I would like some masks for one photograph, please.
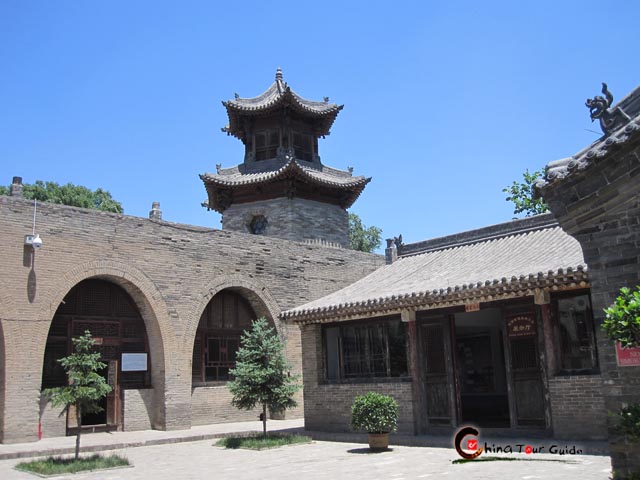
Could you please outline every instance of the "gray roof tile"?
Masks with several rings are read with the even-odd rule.
[[[585,263],[579,243],[567,234],[556,224],[549,225],[548,216],[543,216],[548,220],[538,229],[516,230],[486,239],[477,239],[470,243],[450,247],[444,246],[427,252],[400,258],[394,263],[384,266],[355,283],[332,294],[285,312],[282,317],[298,320],[313,320],[314,316],[339,316],[350,308],[361,311],[381,309],[387,304],[400,305],[403,298],[406,304],[435,303],[457,291],[458,301],[466,296],[472,298],[482,290],[505,288],[519,289],[557,282],[559,277],[569,276],[568,282],[578,277],[585,281]]]

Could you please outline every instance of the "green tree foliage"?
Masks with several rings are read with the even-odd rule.
[[[372,252],[381,245],[381,236],[382,230],[375,226],[368,227],[364,226],[359,216],[354,213],[349,213],[349,235],[350,245],[353,250],[357,250],[365,252]]]
[[[244,332],[241,341],[241,347],[236,354],[236,367],[229,372],[235,379],[228,384],[233,397],[232,404],[240,409],[251,410],[258,405],[262,405],[263,436],[266,436],[267,409],[277,414],[297,405],[293,396],[300,387],[297,377],[290,374],[291,369],[286,360],[284,353],[284,344],[264,317],[254,321],[250,330]]]
[[[60,185],[55,182],[45,182],[38,180],[33,184],[23,184],[23,197],[29,199],[35,199],[39,201],[66,205],[99,210],[116,213],[124,213],[121,203],[113,199],[108,191],[103,190],[99,188],[93,191],[86,187],[69,183],[65,185]],[[0,195],[9,195],[9,188],[5,187],[0,187]]]
[[[633,291],[627,287],[620,288],[620,294],[612,305],[604,310],[606,315],[602,325],[602,327],[606,334],[611,340],[619,342],[623,348],[632,347],[640,347],[640,285]]]
[[[107,384],[105,380],[98,372],[107,366],[100,361],[101,354],[93,351],[95,343],[88,329],[83,335],[73,338],[74,353],[59,360],[67,373],[69,382],[67,386],[45,389],[42,394],[50,398],[54,407],[64,407],[61,415],[67,413],[71,407],[75,407],[75,412],[78,426],[75,452],[76,461],[79,457],[82,420],[83,413],[91,413],[103,411],[98,402],[111,391],[111,387]]]
[[[640,347],[640,285],[634,290],[624,286],[620,290],[620,294],[611,306],[605,309],[605,318],[601,327],[609,339],[620,343],[623,348],[631,348]],[[623,408],[618,415],[619,422],[617,426],[619,432],[623,434],[630,442],[640,442],[640,403],[634,403]]]
[[[535,197],[533,188],[537,180],[542,177],[543,171],[537,171],[530,173],[527,169],[523,175],[523,181],[521,184],[514,180],[512,185],[502,190],[508,194],[506,200],[514,203],[514,214],[517,215],[524,213],[526,217],[548,212],[548,207],[541,197]]]

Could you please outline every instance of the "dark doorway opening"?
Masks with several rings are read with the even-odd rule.
[[[477,312],[455,314],[455,348],[460,415],[460,423],[471,423],[482,427],[501,428],[510,428],[510,418],[502,327],[502,317],[499,309],[488,309]]]

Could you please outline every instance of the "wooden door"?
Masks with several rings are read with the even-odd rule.
[[[507,332],[506,343],[509,360],[512,399],[510,403],[515,410],[512,414],[512,426],[522,427],[545,426],[545,414],[544,391],[539,362],[537,331],[534,313],[525,313],[506,317]]]
[[[118,360],[110,360],[108,363],[107,382],[112,388],[111,392],[107,394],[106,409],[106,423],[108,426],[117,427],[119,423],[120,415],[120,392],[118,374]]]
[[[430,320],[421,326],[421,331],[424,387],[427,425],[434,426],[438,425],[455,426],[456,420],[455,412],[456,408],[454,385],[454,378],[451,344],[451,332],[449,320],[445,316],[437,319]]]

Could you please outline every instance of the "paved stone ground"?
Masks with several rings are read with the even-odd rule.
[[[264,451],[230,450],[214,446],[215,440],[202,441],[131,448],[115,451],[130,460],[135,467],[73,475],[74,480],[104,479],[109,480],[124,479],[141,480],[216,479],[251,480],[258,479],[289,480],[330,479],[369,480],[436,479],[440,478],[474,480],[488,479],[603,480],[610,478],[610,459],[606,456],[572,455],[513,454],[507,456],[517,458],[522,461],[471,462],[464,464],[451,464],[458,456],[453,449],[426,447],[393,447],[391,451],[373,454],[362,444],[318,441],[311,444],[293,446]],[[37,477],[12,469],[22,459],[0,460],[0,479],[33,479]]]

